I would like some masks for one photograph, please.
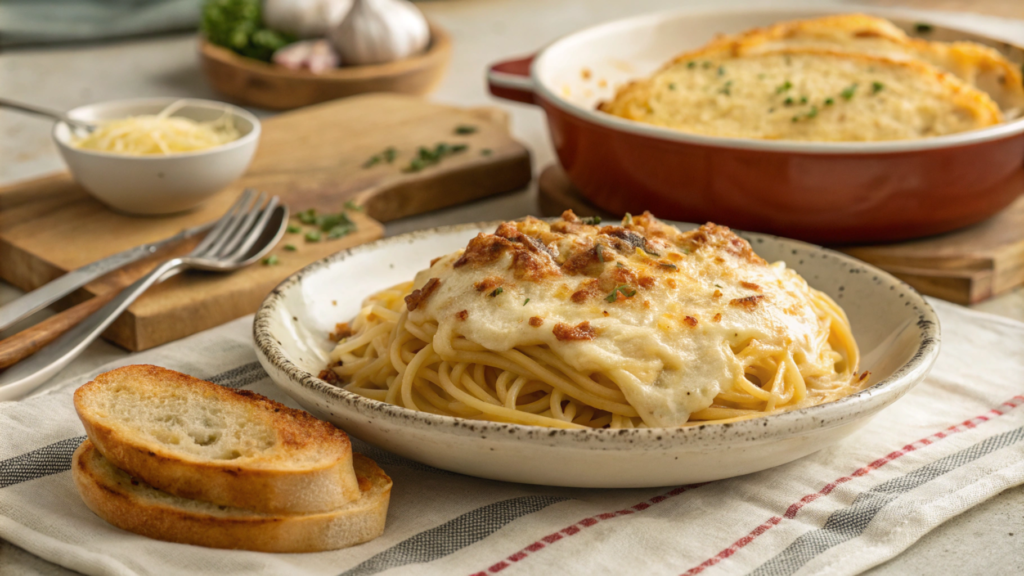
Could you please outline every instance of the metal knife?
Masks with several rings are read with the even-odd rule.
[[[67,273],[11,302],[0,307],[0,330],[6,329],[19,320],[51,304],[102,275],[148,256],[166,246],[205,232],[216,223],[210,222],[183,231],[175,235],[153,243],[144,244],[107,257]]]

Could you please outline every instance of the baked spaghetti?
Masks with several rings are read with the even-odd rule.
[[[578,218],[570,211],[551,224],[533,217],[501,224],[493,234],[478,234],[465,249],[436,259],[413,280],[370,295],[350,325],[340,325],[325,379],[365,397],[421,411],[465,418],[564,428],[676,427],[694,423],[728,422],[826,402],[858,390],[866,374],[858,376],[858,350],[844,311],[781,262],[769,264],[727,228],[709,224],[685,233],[646,214],[606,226]]]

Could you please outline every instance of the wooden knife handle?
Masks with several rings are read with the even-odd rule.
[[[31,327],[0,341],[0,369],[8,367],[33,354],[76,325],[110,301],[118,294],[119,290],[114,289],[95,296],[83,302],[47,318]]]
[[[202,237],[193,237],[159,250],[150,256],[129,264],[98,279],[92,285],[94,290],[103,289],[100,293],[89,299],[52,316],[27,329],[0,341],[0,371],[33,354],[81,322],[109,302],[124,289],[145,275],[160,262],[172,256],[185,254],[197,245]]]

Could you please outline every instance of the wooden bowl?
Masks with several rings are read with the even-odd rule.
[[[214,89],[240,104],[274,110],[285,110],[369,92],[390,92],[418,95],[426,94],[436,87],[443,75],[451,58],[451,39],[447,32],[431,23],[431,42],[426,52],[400,61],[376,65],[344,67],[317,74],[304,70],[295,70],[245,57],[202,39],[199,48],[201,66],[209,82]]]

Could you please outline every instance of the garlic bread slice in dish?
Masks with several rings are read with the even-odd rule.
[[[112,370],[79,388],[74,395],[75,408],[96,448],[117,467],[159,489],[181,497],[268,513],[301,513],[332,510],[361,496],[352,463],[351,442],[346,434],[332,425],[249,391],[233,390],[174,371],[150,365],[135,365]]]
[[[714,53],[728,53],[734,56],[757,54],[793,48],[812,48],[875,55],[897,60],[917,59],[952,74],[989,95],[997,103],[1006,118],[1019,117],[1024,110],[1024,86],[1020,68],[993,48],[972,42],[940,42],[910,37],[901,29],[886,19],[863,14],[840,14],[805,20],[783,22],[734,35],[720,36],[698,51],[680,56],[677,60],[710,55]]]
[[[915,139],[951,134],[987,127],[1000,122],[1000,110],[987,94],[925,63],[912,60],[894,60],[878,56],[808,48],[797,48],[735,56],[727,52],[700,54],[688,59],[678,59],[651,77],[623,86],[612,101],[600,104],[601,110],[621,117],[691,133],[723,137],[829,142],[858,142]]]
[[[369,541],[383,533],[392,485],[391,479],[369,458],[356,454],[353,462],[361,493],[357,499],[330,511],[305,514],[267,514],[182,498],[156,489],[118,469],[98,451],[91,441],[85,440],[73,455],[72,474],[76,487],[87,506],[96,514],[116,527],[154,539],[208,547],[282,553],[316,552],[338,549]]]

